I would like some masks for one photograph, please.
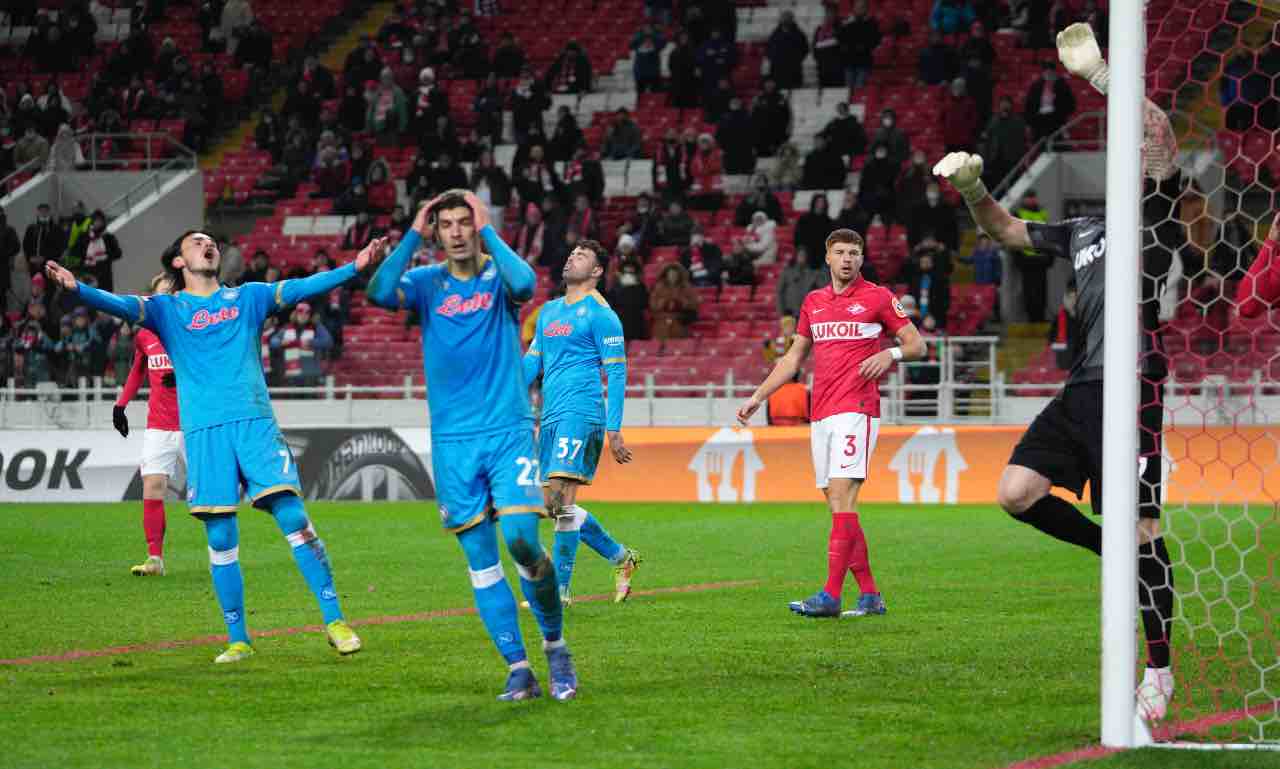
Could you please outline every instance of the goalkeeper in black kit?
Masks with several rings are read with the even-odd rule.
[[[1083,339],[1064,388],[1033,421],[1017,445],[999,483],[998,502],[1012,517],[1049,535],[1101,555],[1102,527],[1064,500],[1049,493],[1052,486],[1064,487],[1082,497],[1085,483],[1089,483],[1094,513],[1101,513],[1105,264],[1107,256],[1104,220],[1090,216],[1054,224],[1030,222],[1013,217],[989,195],[981,179],[983,158],[965,153],[950,153],[934,166],[934,173],[949,180],[960,192],[979,227],[1008,249],[1036,249],[1071,261],[1078,286],[1077,311]],[[1167,115],[1148,99],[1144,104],[1143,168],[1145,189],[1142,260],[1140,438],[1137,540],[1140,608],[1149,661],[1137,693],[1138,713],[1149,722],[1164,718],[1175,687],[1169,652],[1174,600],[1171,561],[1159,525],[1162,470],[1161,442],[1163,381],[1167,374],[1167,362],[1157,336],[1159,294],[1172,262],[1170,228],[1178,230],[1170,215],[1183,187],[1173,159],[1178,147]],[[1057,36],[1059,55],[1066,68],[1106,93],[1108,70],[1091,29],[1085,24],[1073,24]]]

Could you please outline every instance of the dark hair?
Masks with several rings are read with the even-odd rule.
[[[845,228],[841,228],[833,231],[826,239],[825,244],[828,251],[834,243],[849,243],[858,246],[861,251],[865,251],[865,242],[862,236],[854,230]]]
[[[173,282],[175,291],[181,291],[185,289],[185,280],[181,270],[173,266],[173,261],[181,255],[182,244],[188,236],[202,232],[198,229],[189,229],[181,234],[173,243],[162,252],[161,259],[162,268]]]
[[[597,241],[589,239],[583,239],[577,244],[577,248],[582,248],[590,250],[593,254],[598,264],[604,273],[608,273],[609,261],[610,256],[609,252],[602,244]]]

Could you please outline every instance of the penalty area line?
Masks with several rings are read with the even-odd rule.
[[[1269,711],[1273,712],[1280,707],[1280,700],[1247,708],[1216,713],[1189,721],[1169,723],[1156,727],[1152,735],[1156,742],[1152,747],[1160,748],[1162,743],[1173,742],[1176,737],[1184,735],[1202,735],[1213,729],[1257,716]],[[1080,762],[1095,760],[1123,752],[1125,748],[1111,748],[1098,744],[1047,756],[1029,759],[1006,765],[1000,769],[1052,769]]]
[[[220,645],[226,642],[226,635],[218,634],[186,639],[116,646],[99,649],[81,650],[0,660],[0,666],[20,666],[73,661],[85,659],[204,646]],[[385,615],[353,620],[349,623],[355,627],[420,622],[476,614],[474,606],[436,610],[402,615]],[[694,584],[632,591],[632,597],[705,592],[750,587],[761,584],[762,580],[742,580]],[[255,638],[268,638],[324,632],[322,624],[269,629],[250,633]],[[574,603],[599,602],[612,600],[612,594],[593,594],[574,597]]]

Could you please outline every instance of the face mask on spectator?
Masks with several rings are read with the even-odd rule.
[[[631,271],[620,273],[619,280],[620,284],[624,286],[633,286],[638,284],[638,278],[635,272]]]

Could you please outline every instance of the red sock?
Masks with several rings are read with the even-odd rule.
[[[849,517],[851,520],[850,527],[852,531],[851,535],[854,540],[849,552],[848,568],[853,574],[858,583],[861,593],[879,593],[878,589],[870,568],[867,542],[859,521],[857,513],[849,513]]]
[[[850,513],[832,513],[832,526],[829,537],[828,560],[828,577],[824,590],[833,597],[840,598],[845,576],[845,571],[848,565],[854,540],[857,523],[857,515]]]
[[[163,500],[143,500],[143,528],[148,547],[148,553],[152,556],[162,556],[163,541],[166,527],[164,504]]]

